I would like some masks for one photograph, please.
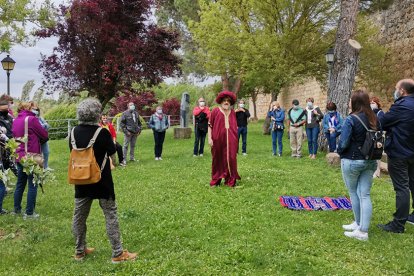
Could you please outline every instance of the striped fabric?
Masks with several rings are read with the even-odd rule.
[[[352,210],[352,206],[350,200],[345,197],[331,198],[333,197],[313,197],[291,196],[280,196],[279,199],[280,203],[282,206],[292,210],[304,210],[309,211],[324,210]]]

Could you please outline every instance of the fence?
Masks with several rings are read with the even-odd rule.
[[[78,119],[59,119],[57,120],[46,120],[50,126],[49,131],[49,139],[63,139],[69,136],[70,132],[72,128],[78,125]],[[180,115],[167,115],[170,126],[175,126],[180,124]],[[144,128],[148,128],[148,123],[151,116],[140,116],[145,122]],[[120,118],[119,116],[113,124],[116,128],[118,133],[120,129]],[[114,118],[108,118],[112,120]]]

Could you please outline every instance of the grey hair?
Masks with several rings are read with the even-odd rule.
[[[79,103],[77,107],[77,119],[79,120],[79,124],[88,125],[98,125],[99,120],[100,120],[102,104],[95,98],[87,98]]]

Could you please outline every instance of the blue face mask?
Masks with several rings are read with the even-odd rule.
[[[332,110],[329,110],[328,113],[330,114],[334,114],[336,112]]]
[[[401,97],[401,94],[399,90],[397,88],[394,92],[394,100],[396,100]]]
[[[130,105],[129,108],[131,110],[135,110],[135,105]]]

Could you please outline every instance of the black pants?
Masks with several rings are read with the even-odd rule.
[[[207,132],[202,131],[195,127],[195,136],[194,151],[194,155],[196,155],[203,154],[204,150],[205,141]]]
[[[404,226],[408,217],[410,209],[410,192],[412,197],[414,194],[414,159],[394,159],[388,158],[388,166],[389,174],[391,178],[396,194],[396,210],[394,214],[394,218],[393,223],[395,227],[400,228],[404,228]]]
[[[119,163],[122,163],[124,159],[123,152],[122,144],[121,146],[117,141],[115,145],[118,157]]]
[[[165,137],[165,131],[161,132],[158,132],[153,130],[154,139],[155,143],[154,151],[155,157],[161,157],[163,148],[163,145]]]

